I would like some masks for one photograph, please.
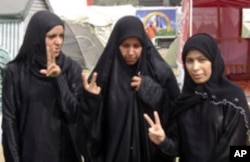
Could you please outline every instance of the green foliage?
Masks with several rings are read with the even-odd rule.
[[[156,34],[158,36],[175,36],[176,34],[176,30],[167,31],[167,29],[161,29],[157,31]]]

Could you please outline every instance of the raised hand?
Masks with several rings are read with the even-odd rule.
[[[138,91],[140,87],[141,83],[141,80],[140,73],[139,71],[138,75],[132,77],[131,81],[130,85],[131,83],[131,87],[135,88],[136,91]]]
[[[87,77],[85,73],[83,71],[82,74],[83,85],[85,89],[86,90],[91,93],[94,94],[99,95],[101,91],[101,87],[97,86],[96,81],[97,77],[97,73],[95,72],[94,72],[92,77],[90,83],[88,83]]]
[[[149,137],[152,142],[157,145],[158,145],[163,142],[166,137],[164,130],[161,125],[158,113],[155,110],[154,113],[154,118],[155,122],[146,114],[144,114],[144,117],[147,122],[149,125],[150,126],[148,130],[149,134]]]
[[[56,63],[56,58],[52,48],[48,46],[46,48],[47,53],[46,51],[47,61],[47,69],[42,69],[41,68],[40,73],[45,75],[49,77],[55,77],[59,75],[60,75],[61,71],[61,69]]]

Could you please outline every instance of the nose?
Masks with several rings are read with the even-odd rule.
[[[133,46],[130,46],[128,49],[128,53],[129,55],[133,55],[134,54],[134,50]]]
[[[200,66],[199,62],[198,61],[194,61],[193,64],[193,70],[198,70]]]
[[[61,37],[56,37],[55,42],[56,44],[61,45],[63,41],[63,38]]]

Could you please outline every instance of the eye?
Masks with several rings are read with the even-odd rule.
[[[141,47],[141,44],[136,44],[132,46],[134,47],[132,48],[135,48],[136,49]]]
[[[128,44],[122,44],[121,46],[124,48],[129,48],[131,46]]]
[[[47,35],[46,37],[50,39],[52,39],[57,36],[55,35]]]
[[[137,49],[141,47],[141,45],[139,44],[132,44],[134,45],[126,44],[125,44],[120,45],[124,48],[131,48],[131,47],[135,49]]]
[[[208,59],[204,57],[200,57],[202,58],[199,58],[199,62],[203,62],[208,61]]]
[[[188,63],[192,63],[193,61],[193,59],[191,59],[187,58],[185,62]]]
[[[64,38],[64,34],[61,34],[60,37],[61,38],[63,39]]]

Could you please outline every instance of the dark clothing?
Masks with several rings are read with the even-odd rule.
[[[46,47],[45,41],[47,32],[58,25],[63,27],[63,23],[57,15],[47,11],[38,11],[31,19],[26,32],[23,43],[15,59],[8,64],[4,72],[3,83],[3,119],[2,124],[3,134],[2,139],[5,162],[80,162],[80,152],[77,146],[79,139],[77,139],[79,113],[86,104],[83,99],[83,88],[81,74],[82,70],[80,65],[60,52],[55,61],[62,71],[57,77],[48,77],[39,71],[47,68]],[[48,35],[49,39],[55,35]]]
[[[92,161],[97,162],[153,162],[163,160],[157,152],[156,146],[151,143],[148,137],[147,132],[148,126],[143,117],[144,112],[152,116],[154,110],[159,111],[163,120],[167,120],[169,110],[165,108],[179,96],[179,90],[176,79],[170,67],[161,57],[146,34],[142,22],[137,18],[130,15],[119,20],[115,26],[110,37],[105,49],[93,71],[98,73],[97,84],[102,87],[102,105],[98,111],[93,126],[90,148]],[[143,49],[140,59],[135,65],[131,66],[126,64],[119,50],[119,46],[125,39],[131,37],[137,37],[141,42]],[[132,77],[138,74],[139,72],[142,79],[140,88],[138,92],[133,89],[130,84]]]
[[[7,52],[0,47],[0,112],[1,110],[0,115],[2,111],[2,85],[3,69],[4,69],[6,65],[11,59],[8,53],[9,52]],[[0,131],[1,133],[1,129]]]
[[[81,67],[69,58],[65,58],[65,62],[67,71],[56,78],[52,78],[43,76],[36,76],[25,66],[12,63],[7,66],[3,82],[3,121],[2,125],[3,129],[3,144],[5,157],[7,162],[11,161],[20,162],[70,162],[78,161],[74,144],[70,129],[73,129],[79,108],[80,108],[76,96],[80,97],[82,95],[79,95],[83,90],[80,74],[81,76]]]
[[[206,34],[197,34],[188,39],[183,49],[183,63],[185,61],[188,51],[195,49],[200,51],[211,61],[212,73],[211,78],[205,83],[201,84],[197,84],[191,79],[185,67],[185,77],[183,91],[175,106],[171,121],[168,125],[167,136],[166,140],[160,146],[163,152],[164,152],[168,155],[176,155],[180,156],[180,162],[229,162],[230,160],[229,152],[232,145],[246,145],[246,136],[250,134],[249,127],[249,111],[245,95],[242,89],[228,80],[224,75],[224,63],[216,42],[213,38]]]
[[[172,140],[168,138],[162,146],[163,152],[169,155],[178,155],[179,152],[180,162],[192,162],[196,161],[203,162],[230,162],[229,156],[230,146],[235,145],[245,145],[246,141],[246,130],[247,132],[246,123],[244,117],[241,113],[243,113],[235,105],[229,102],[211,102],[208,98],[204,98],[202,103],[196,105],[182,113],[178,114],[177,123],[175,129],[176,134],[169,138],[173,138]]]

